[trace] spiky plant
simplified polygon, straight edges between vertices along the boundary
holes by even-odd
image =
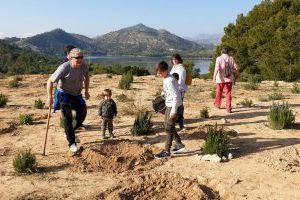
[[[201,109],[200,112],[200,117],[203,118],[209,118],[209,112],[207,107],[205,107]]]
[[[146,111],[147,112],[139,112],[136,116],[133,126],[131,130],[131,132],[134,136],[147,135],[150,131],[153,125],[152,120],[151,122],[151,117],[152,117],[150,113]]]
[[[21,126],[22,125],[32,125],[33,123],[33,114],[20,114],[19,118]]]
[[[221,157],[226,156],[228,155],[229,151],[229,137],[222,127],[220,128],[217,124],[214,126],[209,126],[207,130],[207,135],[205,139],[204,149],[204,153],[207,154],[216,154]]]
[[[289,104],[283,102],[282,104],[278,103],[273,103],[268,113],[268,119],[270,128],[277,130],[279,130],[290,127],[295,123],[295,115],[291,109],[290,108]]]
[[[13,165],[14,169],[17,173],[28,174],[33,173],[37,171],[37,164],[35,155],[31,153],[31,149],[27,149],[22,151],[16,155],[13,161]]]
[[[34,107],[38,109],[43,109],[45,104],[40,98],[39,99],[34,101]]]

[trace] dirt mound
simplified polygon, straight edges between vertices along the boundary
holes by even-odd
[[[71,163],[73,164],[76,171],[87,172],[96,172],[103,171],[111,173],[119,173],[131,170],[136,170],[146,168],[151,169],[162,163],[160,161],[154,160],[154,156],[151,147],[143,145],[134,141],[126,140],[107,140],[102,142],[88,144],[83,146],[83,152],[78,156],[71,158]]]
[[[270,153],[265,157],[262,159],[260,159],[260,162],[266,163],[269,166],[275,169],[280,171],[291,172],[299,172],[300,170],[300,150],[295,147],[287,147],[280,150],[274,151]]]
[[[159,173],[157,174],[149,174],[136,177],[130,179],[120,183],[119,185],[100,194],[95,198],[100,199],[114,200],[121,199],[138,199],[142,200],[161,199],[188,199],[219,199],[219,196],[210,189],[204,186],[199,184],[196,180],[190,180],[182,178],[179,174],[163,173]]]
[[[11,132],[16,129],[16,123],[14,122],[4,122],[0,124],[0,134],[4,133],[8,133]]]

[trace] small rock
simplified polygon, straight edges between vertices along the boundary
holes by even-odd
[[[228,157],[229,160],[233,159],[233,157],[232,153],[230,153],[229,152]]]

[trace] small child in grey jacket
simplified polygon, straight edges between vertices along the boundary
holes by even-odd
[[[104,99],[104,100],[100,102],[98,112],[99,115],[102,119],[102,138],[105,139],[110,138],[114,138],[113,129],[113,118],[115,118],[117,114],[117,107],[115,102],[112,98],[112,91],[109,89],[105,89],[103,93]],[[106,130],[107,128],[109,132],[109,136],[107,137],[105,136]]]

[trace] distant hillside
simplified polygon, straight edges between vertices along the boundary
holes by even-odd
[[[184,56],[200,57],[204,56],[207,57],[212,55],[213,47],[196,43],[177,36],[165,30],[157,30],[146,26],[142,24],[140,24],[126,28],[94,38],[90,38],[82,35],[67,33],[61,29],[57,29],[30,37],[21,39],[22,38],[6,38],[5,40],[11,44],[14,44],[23,48],[29,48],[35,51],[51,55],[62,55],[64,45],[71,44],[82,49],[87,53],[93,55],[130,55],[153,56],[161,56],[170,55],[175,52],[182,54]]]
[[[146,26],[142,24],[139,24],[134,26],[126,28],[113,32],[104,35],[99,37],[95,38],[97,46],[101,47],[101,48],[106,50],[108,54],[117,55],[137,55],[158,56],[169,55],[176,52],[186,55],[195,56],[199,56],[207,50],[203,45],[200,45],[177,36],[165,30],[157,30]]]
[[[77,47],[81,48],[90,54],[98,54],[103,55],[103,52],[93,44],[93,39],[80,35],[76,34],[71,34],[66,32],[61,29],[55,29],[55,30],[48,32],[47,32],[30,37],[23,39],[16,40],[16,37],[15,39],[7,38],[5,40],[24,48],[29,48],[35,51],[51,55],[62,55],[64,46],[68,44],[71,44]]]
[[[59,58],[49,56],[38,53],[31,50],[19,48],[19,47],[8,44],[5,40],[0,40],[0,73],[15,74],[30,74],[47,73],[51,73],[57,66],[59,62]]]
[[[221,37],[222,39],[223,34],[200,34],[195,37],[186,38],[188,39],[195,42],[199,44],[214,45],[216,46],[217,45],[221,42]]]

